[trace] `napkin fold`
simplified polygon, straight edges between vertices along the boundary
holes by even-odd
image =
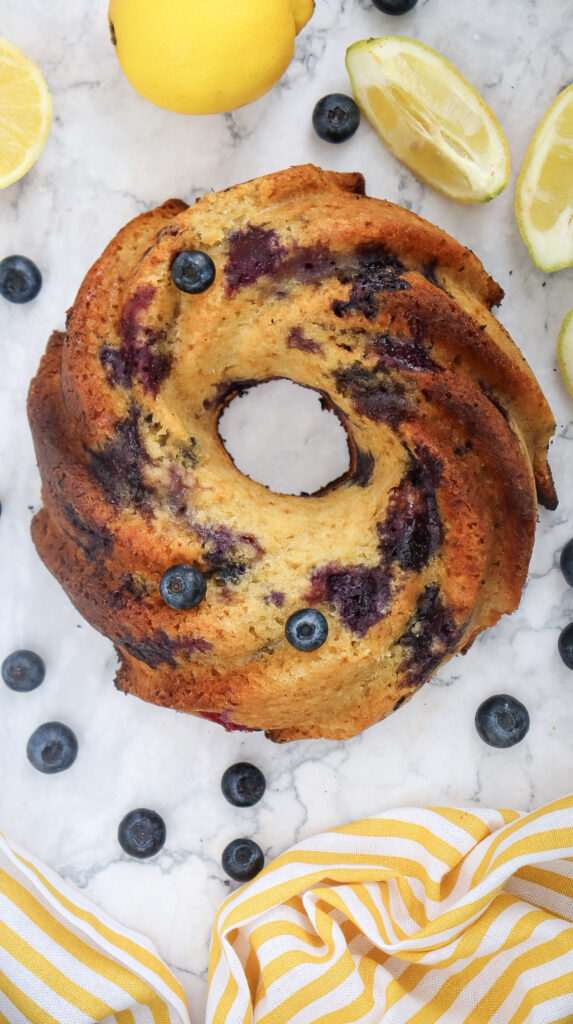
[[[118,924],[34,856],[0,834],[0,1024],[145,1024],[190,1024],[184,991],[159,957],[152,943],[144,937]]]
[[[269,864],[254,880],[226,899],[217,913],[210,960],[207,1024],[458,1024],[573,1024],[573,794],[527,814],[506,810],[406,807],[329,831],[302,842]]]
[[[210,958],[207,1024],[517,1024],[573,1024],[573,794],[525,815],[511,810],[406,807],[314,836],[275,859],[252,881],[225,899],[216,916]],[[0,834],[0,1024],[190,1024],[184,991],[146,938],[118,924],[33,856]]]

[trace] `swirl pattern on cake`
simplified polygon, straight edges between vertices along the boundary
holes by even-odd
[[[517,607],[527,573],[539,501],[550,509],[557,503],[546,454],[555,421],[524,357],[490,311],[503,295],[472,252],[423,219],[393,204],[365,196],[363,178],[302,165],[203,197],[192,208],[174,199],[138,217],[119,232],[86,276],[62,333],[54,333],[29,393],[29,414],[42,481],[44,506],[32,522],[38,553],[84,617],[114,642],[120,659],[117,686],[146,700],[217,721],[227,728],[262,729],[274,740],[348,737],[381,719],[412,696],[447,658],[468,648],[479,632]],[[217,420],[231,398],[257,383],[283,377],[318,391],[347,430],[351,464],[347,474],[310,497],[276,494],[238,472],[219,438]],[[206,582],[205,598],[187,611],[167,606],[158,587],[167,568],[184,563],[199,569]],[[215,281],[201,294],[186,294],[172,282],[171,267],[178,252],[206,252],[215,265]],[[321,612],[329,631],[315,650],[298,650],[285,637],[286,620],[305,607]]]

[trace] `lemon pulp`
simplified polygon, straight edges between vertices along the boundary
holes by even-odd
[[[565,384],[570,394],[573,396],[573,308],[566,315],[563,321],[558,338],[557,347],[558,362],[560,371]]]
[[[493,114],[473,87],[437,52],[417,41],[403,37],[389,36],[356,42],[347,51],[346,61],[356,101],[390,150],[419,178],[449,197],[462,202],[483,201],[491,198],[504,188],[509,178],[509,157],[505,137]]]
[[[22,177],[37,160],[45,144],[50,126],[52,107],[50,95],[43,77],[37,66],[24,55],[20,49],[5,39],[0,39],[0,187],[5,187]]]
[[[562,91],[548,109],[538,126],[529,145],[516,185],[515,211],[519,227],[534,262],[540,269],[549,272],[573,265],[573,84]]]

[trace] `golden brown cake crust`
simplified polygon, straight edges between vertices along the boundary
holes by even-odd
[[[36,549],[85,618],[115,642],[121,662],[117,684],[148,701],[211,718],[230,728],[264,729],[274,740],[351,737],[407,700],[445,660],[519,603],[533,543],[537,498],[551,509],[557,503],[545,455],[555,422],[525,359],[490,311],[503,295],[473,254],[436,227],[395,205],[364,196],[362,176],[325,172],[307,164],[205,196],[190,209],[176,199],[135,219],[119,233],[87,275],[68,317],[67,332],[53,334],[29,393],[29,413],[43,485],[44,507],[32,523]],[[348,431],[352,463],[349,473],[319,494],[308,497],[277,494],[241,475],[228,456],[216,431],[219,414],[232,395],[259,381],[284,377],[320,391]],[[179,612],[165,605],[158,590],[165,569],[183,561],[199,568],[207,579],[207,596],[197,607]],[[183,249],[203,249],[216,263],[215,283],[199,296],[182,293],[172,282],[169,266]],[[318,608],[328,619],[328,640],[314,652],[297,651],[285,640],[285,622],[292,612],[307,606]]]

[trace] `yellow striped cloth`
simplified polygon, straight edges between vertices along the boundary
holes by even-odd
[[[211,949],[207,1024],[497,1024],[573,1024],[573,794],[527,814],[504,810],[403,807],[305,840],[269,864],[255,879],[227,898],[218,911]]]
[[[226,899],[217,915],[211,952],[207,1024],[474,1024],[573,1024],[573,795],[525,815],[512,811],[406,808],[327,832],[296,846],[272,862],[255,880]],[[46,866],[0,834],[0,1024],[190,1024],[184,993],[148,940],[116,923]]]
[[[146,938],[119,925],[33,856],[0,834],[0,1024],[90,1024],[94,1021],[109,1024],[190,1024],[184,991]]]

